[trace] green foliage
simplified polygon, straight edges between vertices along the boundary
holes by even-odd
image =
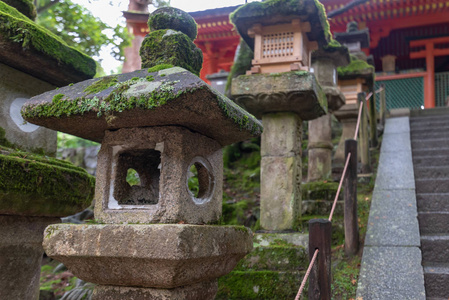
[[[198,197],[199,191],[199,186],[198,171],[195,165],[194,164],[189,168],[190,175],[188,179],[188,187],[191,193],[192,193],[194,197]]]
[[[106,24],[96,17],[92,15],[92,13],[82,6],[74,3],[70,0],[57,1],[55,0],[38,0],[37,6],[38,14],[36,22],[56,34],[69,45],[85,53],[90,56],[99,56],[100,49],[104,45],[113,45],[111,54],[118,60],[124,60],[124,48],[130,44],[131,38],[125,27],[119,25],[112,27]]]
[[[138,185],[142,184],[141,183],[140,178],[136,170],[131,168],[127,170],[126,182],[131,186]]]
[[[97,146],[100,144],[95,142],[77,137],[72,135],[60,132],[58,132],[57,135],[57,148],[60,149],[73,148],[88,147],[93,146]]]

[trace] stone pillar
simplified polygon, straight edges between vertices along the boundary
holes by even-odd
[[[0,215],[0,283],[0,299],[39,299],[40,270],[42,258],[44,253],[42,245],[44,228],[50,224],[59,223],[60,218],[31,217]]]
[[[347,104],[340,109],[339,111],[335,112],[337,119],[341,122],[342,126],[342,132],[337,149],[334,155],[333,162],[336,173],[340,173],[343,169],[345,161],[344,144],[347,139],[354,139],[355,130],[357,121],[358,111],[356,102],[355,103]],[[360,156],[359,152],[357,156]]]
[[[299,184],[302,178],[301,165],[301,159],[302,121],[296,113],[287,113],[268,113],[263,115],[262,119],[264,127],[261,144],[261,220],[260,218],[261,227],[267,230],[282,230],[293,229],[297,224],[298,218],[301,214],[301,196]]]
[[[327,114],[314,120],[309,121],[309,128],[308,161],[308,181],[313,181],[329,179],[331,175],[332,165],[332,152],[333,146],[332,141],[331,114]]]

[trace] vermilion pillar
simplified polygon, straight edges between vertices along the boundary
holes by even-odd
[[[435,74],[434,51],[434,42],[426,42],[426,68],[427,74],[425,78],[424,87],[424,104],[425,108],[435,108]]]

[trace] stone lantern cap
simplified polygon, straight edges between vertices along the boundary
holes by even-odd
[[[368,48],[369,46],[370,38],[368,29],[366,28],[367,29],[357,30],[346,32],[334,33],[334,36],[337,41],[341,43],[346,45],[360,42],[360,47],[363,48]]]
[[[372,85],[374,80],[374,66],[370,65],[365,61],[357,58],[351,55],[351,60],[350,64],[338,68],[338,76],[339,80],[348,80],[360,78],[366,80],[367,85]]]
[[[89,175],[85,170],[65,161],[29,153],[0,146],[0,215],[15,215],[45,217],[60,217],[74,214],[86,208],[90,205],[93,198],[95,181],[93,176]]]
[[[63,86],[75,82],[91,78],[95,75],[96,69],[95,61],[86,55],[73,48],[70,47],[60,38],[46,29],[38,25],[14,8],[0,1],[0,45],[2,50],[0,52],[0,62],[35,77],[57,86]],[[17,2],[28,2],[26,1],[14,1]]]
[[[89,80],[48,92],[33,98],[22,107],[22,114],[25,120],[35,124],[98,142],[102,141],[106,130],[115,130],[123,128],[129,128],[170,125],[175,126],[181,126],[202,134],[216,141],[222,146],[260,135],[263,127],[260,122],[226,97],[211,88],[199,78],[183,68],[164,65],[154,68],[144,69],[129,73]]]
[[[307,34],[309,40],[317,42],[319,47],[326,45],[331,41],[331,35],[324,7],[319,1],[313,0],[287,0],[283,1],[275,0],[269,0],[262,2],[252,2],[240,7],[229,16],[236,27],[240,35],[252,50],[254,50],[254,39],[249,36],[248,31],[254,24],[260,24],[263,26],[267,26],[284,23],[289,23],[294,19],[300,19],[301,22],[310,22],[311,29]]]
[[[327,105],[326,96],[313,74],[306,71],[289,72],[268,74],[247,75],[243,75],[233,79],[232,86],[232,94],[238,104],[254,114],[258,118],[262,118],[263,113],[280,112],[292,112],[297,113],[300,118],[304,120],[312,120],[327,113]]]

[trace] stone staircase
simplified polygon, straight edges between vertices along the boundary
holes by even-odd
[[[449,293],[449,110],[430,110],[421,112],[416,116],[410,116],[410,130],[415,180],[416,194],[421,241],[422,261],[424,272],[426,299],[449,299]]]

